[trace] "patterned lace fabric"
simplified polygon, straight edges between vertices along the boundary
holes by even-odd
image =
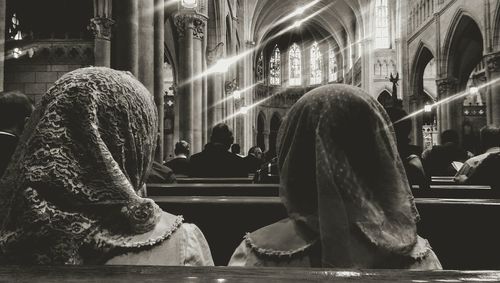
[[[160,221],[165,213],[150,199],[141,198],[136,194],[144,185],[152,162],[156,141],[157,115],[152,95],[129,73],[104,68],[91,67],[76,70],[61,77],[43,98],[29,122],[14,155],[13,160],[0,183],[0,240],[1,262],[12,264],[80,264],[86,261],[83,250],[92,250],[92,254],[109,252],[116,248],[138,248],[155,244],[167,238],[182,223],[182,218],[173,216],[167,221]]]

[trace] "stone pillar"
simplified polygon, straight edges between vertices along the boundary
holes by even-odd
[[[446,130],[452,129],[459,131],[461,127],[462,119],[462,109],[461,105],[462,99],[458,99],[442,103],[438,108],[438,129],[440,133]],[[447,78],[443,79],[436,80],[438,91],[438,100],[444,99],[456,94],[457,90],[457,80],[454,78]]]
[[[487,117],[487,124],[493,124],[499,126],[500,124],[500,81],[499,82],[495,82],[488,86],[487,91],[486,105]],[[500,51],[486,56],[487,72],[487,77],[488,83],[492,82],[495,80],[500,80]]]
[[[113,67],[120,70],[130,71],[134,76],[138,77],[138,67],[139,59],[138,25],[139,18],[138,9],[139,7],[138,0],[115,0],[115,7],[119,9],[119,14],[116,18],[118,28],[116,33],[116,37],[113,41],[113,50],[115,53]]]
[[[139,51],[138,78],[151,93],[154,94],[154,55],[155,51],[154,32],[154,15],[155,13],[154,0],[139,0],[139,45],[138,49]]]
[[[0,57],[0,91],[4,91],[4,77],[5,49],[5,43],[6,39],[5,39],[6,7],[6,0],[0,0],[0,19],[4,19],[0,21],[0,44]]]
[[[111,32],[114,21],[108,18],[102,17],[97,16],[97,17],[90,19],[90,28],[94,36],[94,56],[95,60],[94,62],[95,66],[99,66],[110,67],[111,63]]]
[[[222,87],[223,81],[222,75],[217,73],[213,73],[208,76],[207,87],[208,88],[207,95],[207,134],[209,139],[211,132],[211,130],[216,123],[222,120],[223,103],[221,103],[223,90]],[[214,42],[211,38],[208,38],[207,57],[207,67],[209,68],[215,64],[218,60],[222,58],[223,51],[224,47],[224,43],[220,42],[216,44]]]
[[[112,19],[112,0],[94,0],[94,18],[90,19],[90,23],[89,28],[94,36],[94,55],[95,59],[94,64],[96,66],[101,66],[110,67],[111,63],[111,42],[112,28],[115,22]]]
[[[192,122],[193,132],[193,138],[192,147],[195,152],[200,152],[203,148],[203,81],[204,77],[200,78],[196,78],[193,82],[193,90],[192,94],[193,108],[193,118]],[[206,21],[207,20],[197,16],[193,18],[193,59],[192,63],[193,71],[193,75],[196,77],[203,73],[203,44]]]
[[[203,78],[198,77],[202,72],[203,65],[202,46],[204,35],[204,29],[206,22],[206,17],[200,14],[191,12],[178,12],[175,16],[175,23],[180,38],[179,59],[179,67],[178,78],[179,84],[178,88],[179,122],[179,138],[188,141],[191,145],[191,152],[196,153],[202,150],[202,142],[203,116],[202,112],[203,98]]]
[[[164,86],[164,17],[164,0],[154,0],[154,77],[154,96],[158,114],[158,144],[155,159],[161,163],[164,157],[164,97],[165,93]]]

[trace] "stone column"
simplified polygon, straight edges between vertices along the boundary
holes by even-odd
[[[222,87],[222,75],[217,73],[213,73],[208,76],[207,109],[207,121],[208,139],[210,136],[212,127],[218,122],[222,119],[223,104],[221,103],[223,90]],[[212,39],[208,38],[208,42],[209,44],[207,54],[207,64],[209,68],[219,60],[222,56],[224,47],[224,43],[220,42],[213,47],[210,46],[214,44]]]
[[[179,59],[179,85],[178,89],[179,121],[179,138],[188,141],[191,145],[192,154],[202,151],[203,134],[202,136],[203,122],[202,106],[203,104],[203,78],[198,76],[202,73],[203,67],[202,44],[204,36],[204,30],[206,23],[206,17],[200,14],[191,12],[178,12],[175,16],[175,23],[180,38]]]
[[[196,78],[193,82],[193,90],[192,94],[193,108],[193,118],[192,122],[193,134],[193,140],[192,144],[193,152],[200,152],[203,148],[203,77],[201,78]],[[192,19],[193,25],[193,59],[192,63],[193,71],[193,75],[196,77],[203,73],[203,58],[202,54],[203,50],[203,44],[206,21],[207,20],[197,15]]]
[[[114,21],[108,18],[102,17],[97,16],[97,17],[90,19],[90,28],[94,36],[94,54],[95,60],[94,62],[95,66],[99,66],[110,67],[111,63],[111,41],[112,28]]]
[[[155,159],[161,163],[164,157],[164,96],[165,92],[164,87],[164,18],[164,0],[154,0],[154,77],[154,94],[158,115],[158,144]]]
[[[154,15],[155,11],[154,4],[154,0],[139,0],[139,44],[138,49],[139,53],[138,76],[139,79],[152,94],[154,93],[154,54],[155,47],[154,34]]]
[[[138,22],[139,18],[138,9],[139,7],[138,0],[115,0],[115,6],[119,10],[119,14],[116,18],[118,28],[116,33],[116,37],[113,41],[113,49],[116,54],[114,57],[113,67],[120,70],[130,71],[134,76],[138,77],[138,69],[139,57],[138,50],[139,52],[138,31]]]
[[[442,103],[438,108],[438,129],[440,133],[446,130],[453,129],[459,131],[461,126],[462,120],[462,109],[461,105],[462,99],[458,99]],[[444,99],[456,94],[457,88],[457,80],[454,78],[447,78],[443,79],[436,80],[438,91],[438,100]]]
[[[6,7],[6,0],[0,0],[0,19],[4,19],[0,21],[0,44],[0,57],[0,91],[4,91],[4,77],[5,49],[5,43],[6,39],[5,39]]]
[[[486,107],[487,115],[487,123],[489,124],[500,125],[500,81],[491,84],[487,89]],[[487,77],[488,83],[492,82],[495,80],[500,80],[500,52],[486,55],[487,73]]]
[[[94,18],[90,19],[90,23],[89,28],[94,36],[94,55],[95,59],[94,64],[96,66],[101,66],[110,67],[111,63],[111,42],[112,28],[115,22],[112,19],[112,0],[94,0]]]
[[[179,80],[177,101],[178,107],[178,111],[176,111],[176,117],[179,121],[179,139],[186,141],[192,145],[193,140],[192,121],[193,116],[192,109],[192,102],[193,84],[190,80],[193,74],[192,70],[193,54],[193,38],[191,34],[192,26],[192,22],[189,16],[184,14],[179,14],[175,16],[175,23],[180,40],[179,45],[179,59],[178,82]],[[191,153],[196,153],[195,148],[191,148]]]

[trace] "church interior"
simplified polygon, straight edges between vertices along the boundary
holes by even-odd
[[[500,199],[500,0],[8,0],[0,1],[0,107],[0,278],[24,280],[33,275],[50,280],[147,280],[169,279],[173,282],[321,282],[334,278],[358,281],[437,282],[500,281],[500,268],[498,230],[495,226]],[[220,269],[149,269],[148,265],[237,266]],[[58,265],[92,265],[89,270]],[[395,269],[428,270],[418,274]],[[387,271],[352,271],[382,269]]]

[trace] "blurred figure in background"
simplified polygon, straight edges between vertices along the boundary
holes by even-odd
[[[27,120],[33,111],[34,107],[26,95],[18,91],[13,91],[9,92],[1,92],[0,95],[0,177],[2,176],[8,165],[15,150]]]
[[[410,144],[409,136],[412,129],[412,123],[410,119],[404,119],[408,114],[403,109],[393,107],[385,109],[393,124],[396,136],[398,151],[403,163],[409,181],[411,185],[417,185],[422,189],[430,189],[430,180],[426,175],[422,162],[420,158],[422,151],[420,147]]]
[[[254,146],[249,149],[248,154],[244,159],[245,162],[248,170],[248,173],[252,174],[256,172],[259,169],[263,162],[263,154],[261,148],[257,146]]]
[[[223,123],[215,125],[212,131],[209,144],[207,144],[202,152],[192,155],[190,160],[189,169],[189,177],[215,178],[248,177],[248,173],[243,159],[228,151],[231,145],[234,141],[233,135],[228,126]]]
[[[498,174],[498,170],[500,167],[500,128],[493,126],[484,126],[480,132],[480,140],[481,146],[484,152],[483,154],[473,157],[467,160],[457,173],[455,177],[455,182],[463,184],[472,184],[489,185],[493,187],[498,188],[500,184],[500,174]]]
[[[183,139],[175,144],[175,150],[174,148],[175,157],[169,161],[164,164],[168,167],[173,170],[176,175],[183,175],[187,176],[189,173],[189,159],[188,159],[190,152],[190,144]]]
[[[422,155],[425,171],[431,176],[454,176],[457,171],[452,165],[453,161],[463,162],[470,157],[467,152],[459,146],[459,140],[458,133],[453,130],[446,130],[441,135],[441,145],[434,146],[429,150],[424,151]]]
[[[239,144],[236,143],[231,145],[231,152],[237,156],[242,158],[245,157],[241,155],[241,149]]]

